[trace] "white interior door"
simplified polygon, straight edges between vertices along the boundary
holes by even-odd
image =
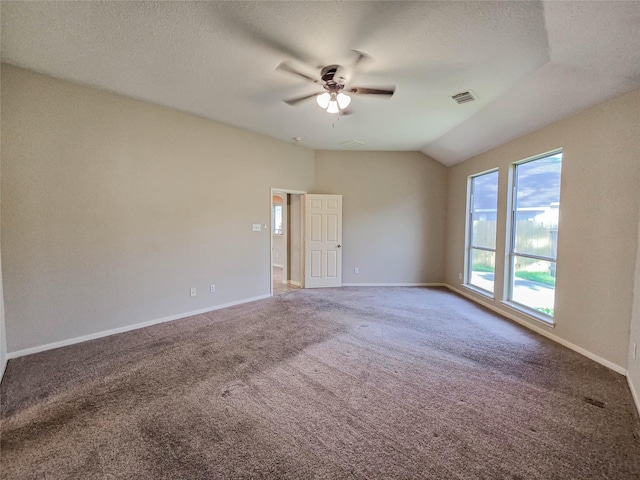
[[[305,288],[336,287],[341,286],[342,260],[341,250],[342,234],[342,195],[307,194],[305,203],[306,209],[305,217],[306,221],[305,236]]]

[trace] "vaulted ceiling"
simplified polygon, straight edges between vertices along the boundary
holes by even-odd
[[[344,141],[359,140],[361,150],[419,150],[448,166],[610,98],[640,86],[640,1],[621,1],[395,2],[257,2],[5,2],[1,3],[2,33],[2,61],[75,82],[90,85],[187,112],[286,141],[301,137],[300,144],[313,149],[338,150]],[[314,78],[319,76],[319,67],[330,64],[351,65],[355,49],[370,56],[351,76],[348,84],[361,86],[396,85],[396,94],[389,99],[373,96],[353,96],[350,116],[326,114],[312,99],[291,107],[281,100],[321,91],[317,85],[275,68],[284,60]],[[458,106],[449,96],[471,89],[478,99]]]

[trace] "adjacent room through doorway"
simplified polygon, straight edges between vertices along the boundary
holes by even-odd
[[[302,192],[272,189],[271,202],[272,216],[271,241],[271,261],[272,295],[278,295],[299,289],[303,287],[302,234]]]

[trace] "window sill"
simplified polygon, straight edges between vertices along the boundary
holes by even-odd
[[[548,327],[552,328],[556,325],[552,317],[537,313],[536,311],[521,305],[514,302],[506,301],[501,301],[502,305],[519,313]]]
[[[461,286],[473,292],[481,295],[487,298],[494,300],[495,298],[493,293],[470,284],[462,284]]]

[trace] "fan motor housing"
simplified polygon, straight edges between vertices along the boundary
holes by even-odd
[[[338,91],[344,88],[347,79],[344,75],[343,68],[339,65],[329,65],[322,68],[321,73],[321,79],[324,84],[326,89],[330,91]]]

